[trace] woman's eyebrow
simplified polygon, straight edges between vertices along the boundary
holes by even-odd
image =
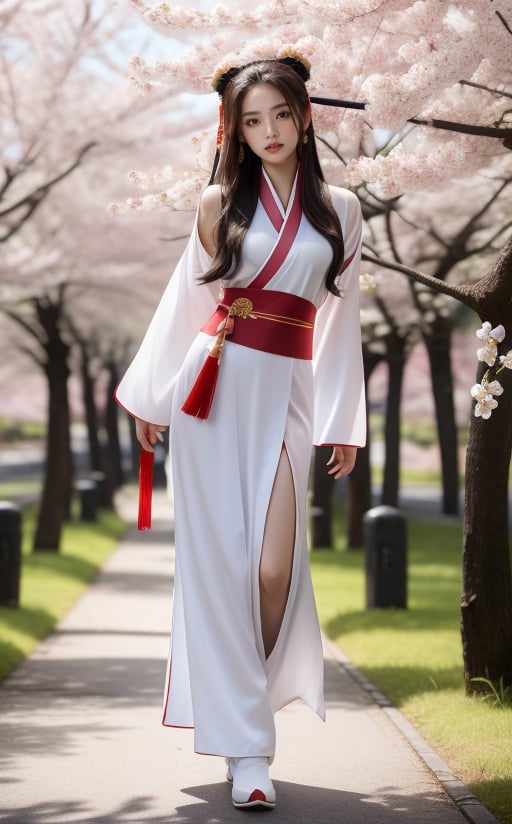
[[[282,102],[275,105],[271,107],[271,110],[273,110],[284,107],[288,107],[288,105],[286,102]],[[243,112],[242,116],[244,117],[250,115],[260,114],[260,112],[258,111],[250,111],[246,112]]]

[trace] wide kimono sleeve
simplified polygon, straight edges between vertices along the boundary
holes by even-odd
[[[210,267],[212,260],[203,247],[199,238],[196,219],[192,234],[156,310],[138,351],[116,390],[116,400],[130,414],[149,422],[169,426],[174,388],[187,350],[200,329],[216,308],[219,283],[201,284],[197,278]]]
[[[315,324],[313,365],[314,373],[314,445],[332,444],[364,446],[366,439],[366,418],[364,377],[362,355],[359,301],[359,278],[362,220],[360,205],[355,195],[347,190],[330,187],[331,196],[342,226],[345,249],[345,262],[339,285],[342,296],[337,298],[330,292],[318,312]]]

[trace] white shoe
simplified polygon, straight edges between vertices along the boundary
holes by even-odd
[[[233,782],[232,795],[233,805],[237,808],[261,807],[270,808],[275,807],[276,801],[275,789],[268,775],[268,769],[269,761],[268,757],[242,757],[228,760],[227,780]]]

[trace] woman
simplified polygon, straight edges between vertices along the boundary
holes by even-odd
[[[324,718],[322,647],[308,564],[306,536],[306,492],[312,443],[333,445],[328,471],[337,479],[352,471],[357,449],[365,440],[364,394],[358,306],[361,215],[357,198],[346,190],[326,186],[317,156],[307,90],[308,65],[296,56],[258,62],[225,72],[216,82],[224,107],[224,132],[215,182],[203,192],[192,237],[158,308],[139,351],[117,391],[117,399],[136,419],[137,436],[144,450],[151,452],[160,431],[169,425],[174,486],[176,561],[172,638],[165,695],[164,725],[195,728],[195,751],[227,757],[234,806],[275,806],[275,792],[267,771],[275,750],[274,711],[299,698]]]

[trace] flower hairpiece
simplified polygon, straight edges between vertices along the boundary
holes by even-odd
[[[304,56],[297,51],[291,48],[285,48],[280,51],[279,56],[271,58],[262,58],[245,64],[240,66],[230,66],[225,64],[217,69],[212,78],[211,84],[214,90],[222,97],[229,82],[243,70],[249,66],[264,62],[278,62],[282,64],[287,65],[295,71],[301,78],[305,82],[309,81],[311,64]]]
[[[214,91],[222,96],[226,86],[229,81],[240,72],[243,67],[228,66],[224,65],[216,70],[212,78],[211,84]]]
[[[311,69],[311,64],[309,60],[301,53],[297,50],[290,47],[285,47],[280,50],[277,56],[277,59],[282,62],[285,62],[287,57],[288,58],[295,60],[302,64],[302,66],[308,74],[308,80],[309,78],[309,73]]]

